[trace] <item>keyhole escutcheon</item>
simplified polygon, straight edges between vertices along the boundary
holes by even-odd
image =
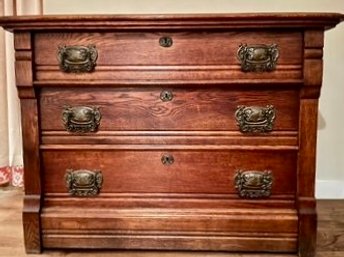
[[[160,95],[160,99],[164,102],[171,101],[173,98],[173,93],[171,91],[167,90],[163,90]]]

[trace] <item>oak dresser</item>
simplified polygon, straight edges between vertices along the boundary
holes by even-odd
[[[25,193],[23,215],[25,245],[27,253],[37,253],[49,248],[140,249],[194,250],[295,253],[302,257],[314,257],[316,234],[316,215],[314,194],[316,138],[318,101],[322,79],[322,65],[324,30],[333,27],[344,18],[342,14],[324,13],[266,13],[261,14],[189,15],[47,16],[5,17],[0,19],[0,25],[14,34],[16,82],[21,103],[25,170]]]

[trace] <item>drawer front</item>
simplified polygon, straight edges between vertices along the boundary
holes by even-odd
[[[137,240],[133,248],[146,249],[165,249],[194,250],[253,251],[274,252],[295,252],[297,245],[298,220],[296,210],[284,209],[279,210],[273,209],[259,209],[254,207],[248,210],[227,208],[223,209],[212,209],[202,210],[194,208],[181,210],[175,209],[154,208],[120,209],[102,208],[98,202],[99,208],[94,208],[96,201],[92,208],[88,208],[76,206],[72,208],[43,208],[41,221],[43,232],[43,243],[45,247],[65,247],[67,241],[67,247],[74,248],[121,248],[128,245],[133,249],[132,241]]]
[[[202,79],[265,78],[284,77],[289,78],[300,78],[301,74],[302,54],[302,32],[292,32],[261,31],[253,32],[201,32],[135,32],[99,33],[36,33],[35,38],[35,62],[38,80],[75,79],[81,80],[96,79],[126,80],[143,79],[185,79],[187,76]],[[276,45],[279,53],[275,72],[247,72],[242,72],[238,52],[241,44],[252,46],[264,46]],[[80,47],[73,53],[69,52],[64,56],[71,61],[86,61],[82,57],[82,52],[85,47],[95,47],[97,52],[95,72],[89,74],[90,68],[81,73],[62,72],[59,67],[62,60],[58,57],[59,48],[64,47]],[[262,53],[258,48],[257,54]]]
[[[270,131],[296,131],[298,126],[299,92],[295,90],[263,90],[259,91],[249,90],[231,90],[204,88],[206,89],[160,88],[140,88],[91,88],[87,89],[79,88],[64,89],[60,88],[42,88],[40,96],[41,130],[49,131],[66,131],[66,124],[70,121],[63,121],[64,111],[66,117],[66,106],[73,107],[89,107],[83,110],[86,114],[96,108],[96,114],[93,114],[92,119],[97,125],[95,129],[88,131],[137,130],[206,130],[239,131],[241,126],[237,125],[242,121],[242,115],[236,115],[239,107],[262,107],[273,106],[274,113],[267,117],[261,117],[263,121],[271,125]],[[75,113],[80,113],[80,109],[74,109]],[[261,115],[257,112],[258,120]],[[83,116],[79,119],[83,122]]]
[[[269,151],[254,151],[234,150],[230,151],[210,150],[125,150],[112,151],[90,150],[42,150],[42,160],[44,175],[44,193],[67,193],[71,190],[78,190],[78,188],[71,188],[70,181],[66,184],[66,180],[71,179],[70,174],[74,172],[76,187],[89,186],[78,182],[87,180],[88,174],[82,174],[78,178],[80,172],[87,170],[102,175],[100,182],[93,183],[96,178],[92,179],[91,187],[98,183],[100,187],[100,196],[104,193],[199,193],[222,194],[233,194],[238,197],[249,198],[258,198],[253,195],[247,195],[252,188],[262,192],[256,192],[263,198],[284,195],[293,195],[295,191],[296,165],[296,151],[281,150],[277,152]],[[270,177],[265,177],[268,172]],[[246,174],[245,178],[241,177]]]

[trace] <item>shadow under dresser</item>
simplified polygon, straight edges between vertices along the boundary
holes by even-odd
[[[324,13],[260,13],[262,14],[66,16],[29,16],[0,18],[0,25],[14,33],[16,82],[21,103],[25,170],[25,193],[23,215],[25,245],[27,253],[38,253],[49,248],[199,250],[243,252],[276,252],[297,253],[302,257],[314,257],[316,234],[316,217],[314,193],[317,113],[322,77],[322,63],[324,30],[333,27],[344,18],[342,14]]]

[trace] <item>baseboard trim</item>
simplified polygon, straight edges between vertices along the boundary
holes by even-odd
[[[344,199],[344,181],[330,180],[317,180],[316,183],[316,198],[319,199]]]

